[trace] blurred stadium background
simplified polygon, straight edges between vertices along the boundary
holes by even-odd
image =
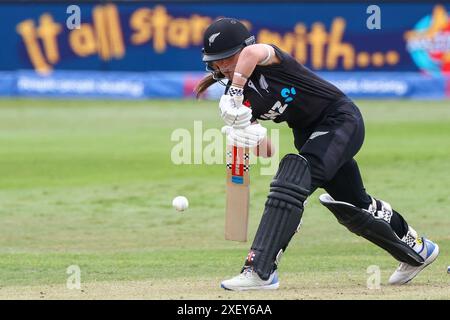
[[[0,2],[0,26],[2,33],[0,62],[0,297],[32,299],[84,298],[216,299],[425,298],[449,299],[450,291],[446,266],[450,264],[449,255],[450,113],[450,7],[441,1],[384,1],[376,7],[353,1],[303,2],[248,1],[207,3],[198,1],[79,1],[75,3],[62,1]],[[231,294],[218,290],[219,281],[238,272],[249,244],[230,243],[223,240],[224,204],[224,170],[222,165],[177,165],[171,162],[171,134],[179,127],[193,132],[194,121],[202,120],[204,129],[221,127],[215,101],[222,93],[219,85],[212,87],[201,102],[193,100],[193,87],[205,73],[201,59],[202,33],[211,21],[222,16],[233,16],[245,22],[259,42],[276,44],[354,98],[364,113],[367,124],[366,144],[358,156],[369,191],[387,198],[418,230],[422,230],[441,245],[442,257],[412,284],[403,289],[384,287],[380,290],[368,290],[366,268],[373,263],[381,267],[383,285],[397,265],[385,253],[345,231],[313,197],[304,219],[304,228],[290,247],[282,264],[281,293]],[[250,237],[255,233],[271,176],[258,176],[256,168],[252,177]],[[269,128],[280,128],[280,153],[294,152],[290,129],[267,124]],[[180,194],[189,198],[192,207],[182,216],[171,208],[171,199]],[[65,273],[70,265],[80,266],[82,289],[70,290],[66,285],[72,273]]]
[[[259,42],[274,43],[326,78],[335,83],[354,98],[429,98],[442,99],[450,95],[450,85],[445,77],[450,71],[448,48],[449,19],[445,5],[431,2],[406,4],[385,2],[382,7],[348,2],[322,3],[268,2],[258,5],[253,2],[218,2],[214,4],[178,1],[162,3],[139,1],[105,2],[85,1],[72,8],[69,3],[57,1],[43,4],[19,3],[2,4],[1,16],[4,33],[3,41],[9,45],[3,48],[0,55],[1,95],[10,96],[85,97],[144,99],[142,98],[192,98],[192,88],[202,75],[204,67],[201,61],[202,33],[210,22],[220,16],[234,16],[245,21]]]

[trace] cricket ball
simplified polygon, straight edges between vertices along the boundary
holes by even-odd
[[[187,209],[189,204],[187,198],[183,196],[178,196],[174,198],[172,202],[172,206],[178,211],[183,211]]]

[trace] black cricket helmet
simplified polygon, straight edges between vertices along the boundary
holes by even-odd
[[[220,71],[214,69],[211,62],[227,58],[232,56],[244,48],[244,47],[255,43],[255,38],[245,26],[245,25],[236,19],[232,18],[221,18],[221,19],[214,21],[205,31],[203,39],[204,45],[202,50],[203,56],[202,60],[206,63],[206,69],[213,73],[214,80],[224,79],[224,75],[220,73]]]
[[[255,43],[255,37],[251,35],[246,26],[236,19],[232,18],[222,18],[212,23],[205,31],[203,39],[204,45],[202,50],[203,54],[203,62],[209,62],[224,59],[232,56],[248,45]]]

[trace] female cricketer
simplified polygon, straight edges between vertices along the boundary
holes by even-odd
[[[438,245],[418,234],[388,202],[372,197],[366,193],[355,156],[363,144],[364,136],[364,122],[358,107],[340,90],[312,72],[289,55],[273,45],[255,43],[255,39],[241,22],[232,18],[222,18],[212,23],[204,33],[203,60],[211,74],[202,79],[196,88],[197,97],[216,81],[228,80],[225,92],[219,104],[220,113],[226,125],[225,130],[228,140],[239,146],[253,147],[267,143],[266,130],[258,121],[271,120],[277,123],[286,122],[293,132],[295,146],[299,153],[285,155],[280,162],[278,170],[272,181],[259,227],[240,274],[221,283],[222,288],[230,290],[254,290],[275,289],[279,287],[277,268],[280,258],[293,236],[299,229],[306,199],[319,187],[325,189],[327,193],[319,197],[320,202],[335,215],[339,223],[345,226],[348,230],[382,248],[400,262],[399,266],[389,279],[389,284],[405,284],[436,259],[439,253]]]

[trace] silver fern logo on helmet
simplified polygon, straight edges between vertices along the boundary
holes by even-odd
[[[220,34],[220,32],[213,34],[208,38],[209,42],[209,46],[211,46],[211,45]]]

